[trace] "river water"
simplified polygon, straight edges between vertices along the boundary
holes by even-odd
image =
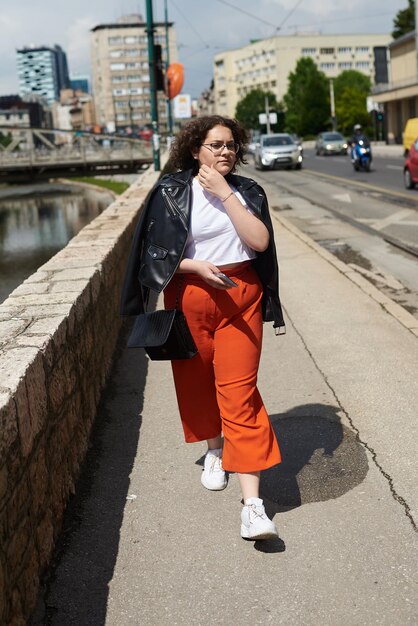
[[[0,188],[0,303],[4,301],[13,290],[67,244],[71,238],[100,213],[113,201],[113,197],[109,192],[56,183],[47,183],[43,184],[19,186],[8,186]]]

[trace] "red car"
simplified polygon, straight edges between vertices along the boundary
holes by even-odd
[[[413,189],[418,182],[418,140],[417,138],[410,148],[404,164],[404,181],[406,189]]]

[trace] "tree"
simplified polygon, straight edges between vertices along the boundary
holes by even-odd
[[[336,77],[333,82],[334,84],[334,91],[336,100],[345,88],[356,88],[367,97],[370,92],[371,86],[371,82],[368,76],[355,70],[345,70]]]
[[[338,130],[345,135],[352,135],[354,124],[360,124],[363,128],[366,134],[369,134],[370,118],[366,105],[367,92],[362,91],[356,86],[345,86],[336,99],[336,114],[338,126]]]
[[[392,33],[392,38],[396,39],[407,33],[411,32],[415,30],[415,0],[408,0],[408,6],[405,10],[400,10],[396,15],[394,19],[394,29]]]
[[[248,130],[256,130],[260,129],[259,114],[265,112],[265,98],[267,97],[270,112],[276,112],[278,115],[278,123],[271,127],[272,132],[280,132],[283,128],[283,115],[281,115],[283,108],[281,104],[277,102],[275,95],[269,91],[264,91],[258,88],[251,91],[241,100],[237,103],[235,114],[236,119],[242,123]]]
[[[367,110],[367,97],[370,93],[371,83],[370,79],[362,73],[355,70],[345,70],[334,79],[334,89],[338,130],[347,135],[351,134],[354,124],[361,124],[366,130],[370,123],[370,116]]]
[[[285,124],[286,130],[301,136],[312,135],[316,134],[324,129],[329,121],[330,117],[329,94],[329,83],[324,73],[319,71],[313,60],[309,58],[300,58],[297,63],[295,71],[290,73],[288,79],[288,90],[283,99],[286,111]]]

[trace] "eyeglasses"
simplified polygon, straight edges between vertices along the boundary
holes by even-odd
[[[239,144],[234,142],[230,142],[226,143],[218,141],[219,142],[214,142],[206,144],[201,145],[207,148],[216,156],[220,155],[225,147],[229,152],[233,152],[236,154],[239,150]]]

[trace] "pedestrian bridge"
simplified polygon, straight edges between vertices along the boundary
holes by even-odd
[[[13,183],[34,181],[58,177],[72,177],[116,174],[121,173],[135,173],[152,163],[153,159],[151,141],[141,139],[80,131],[71,131],[56,129],[26,128],[6,126],[0,126],[0,133],[11,139],[10,143],[6,146],[0,144],[0,182]]]

